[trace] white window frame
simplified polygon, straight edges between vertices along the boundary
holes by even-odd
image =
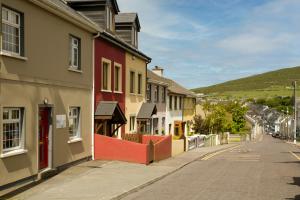
[[[121,93],[122,93],[122,65],[118,63],[114,63],[114,92]],[[116,82],[116,77],[115,72],[116,74],[116,68],[119,68],[119,73],[117,79],[119,88],[118,89],[117,91],[115,86]]]
[[[5,25],[13,27],[18,29],[18,52],[11,51],[3,48],[4,43],[3,39],[4,35],[3,30],[2,28],[2,44],[1,48],[3,52],[5,52],[9,54],[20,56],[21,54],[21,14],[8,8],[2,6],[2,10],[1,8],[2,14],[2,25],[5,24]],[[12,20],[12,15],[14,15],[18,17],[18,23],[13,23]],[[8,13],[8,20],[3,19],[3,14],[6,10]]]
[[[131,115],[130,118],[129,130],[130,132],[134,132],[136,127],[136,116],[135,115]]]
[[[70,106],[69,109],[68,120],[69,118],[69,139],[72,140],[76,139],[81,138],[81,108],[77,106]],[[73,129],[75,128],[70,126],[76,122],[74,122],[75,120],[73,119],[77,119],[77,125],[75,124],[76,129]],[[76,109],[76,115],[74,115],[73,111],[75,111]],[[72,135],[71,133],[72,131]]]
[[[20,150],[24,149],[24,143],[25,145],[24,137],[25,139],[24,128],[25,130],[24,125],[24,108],[16,107],[4,107],[2,113],[2,128],[3,134],[1,142],[2,154],[5,154],[16,150]],[[12,124],[14,123],[19,123],[19,144],[16,146],[8,148],[4,148],[3,144],[4,140],[4,124]],[[19,113],[19,118],[17,119],[12,119],[12,111],[18,111]],[[8,111],[9,117],[9,119],[4,119],[4,112],[7,111]]]
[[[103,58],[102,57],[101,66],[101,91],[107,92],[111,92],[112,90],[112,86],[111,88],[112,83],[111,76],[111,61],[107,59]],[[108,64],[107,81],[107,88],[104,88],[104,80],[103,76],[104,78],[104,72],[103,74],[104,70],[103,70],[104,68],[104,63]]]
[[[77,70],[81,70],[80,67],[80,62],[79,64],[80,60],[79,58],[80,54],[80,39],[71,35],[70,38],[71,36],[70,42],[71,50],[70,54],[71,52],[71,60],[70,67],[73,69]],[[77,51],[77,57],[76,61],[77,65],[75,63],[74,65],[75,58],[74,53],[76,49]]]
[[[155,85],[154,92],[154,100],[156,103],[159,102],[159,85]]]

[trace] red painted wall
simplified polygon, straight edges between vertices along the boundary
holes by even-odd
[[[95,71],[94,75],[95,87],[95,108],[96,108],[99,102],[102,101],[117,101],[119,104],[124,114],[125,114],[125,92],[126,76],[125,55],[125,51],[117,46],[109,42],[108,42],[101,38],[97,38],[96,40],[95,38]],[[103,92],[101,91],[102,85],[101,79],[102,75],[101,73],[102,57],[111,61],[111,79],[112,83],[111,87],[113,90],[114,86],[114,62],[116,62],[122,65],[122,94],[111,92]],[[125,127],[122,127],[122,133],[126,132],[125,131]]]
[[[147,145],[151,139],[154,143],[154,161],[159,161],[171,157],[172,153],[172,136],[150,136],[144,135],[143,138],[143,143],[145,142]]]
[[[118,139],[105,136],[97,134],[95,134],[95,159],[98,160],[116,160],[130,162],[145,164],[149,164],[149,145],[136,143]]]

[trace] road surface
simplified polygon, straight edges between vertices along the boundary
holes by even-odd
[[[208,156],[198,160],[175,173],[159,181],[123,198],[124,200],[135,199],[164,199],[168,200],[205,199],[235,200],[256,199],[266,200],[285,199],[300,199],[300,148],[269,136],[263,136],[260,141],[254,142],[244,143],[236,148]]]

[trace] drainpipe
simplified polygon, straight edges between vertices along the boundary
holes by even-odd
[[[92,154],[92,160],[96,159],[95,158],[94,145],[94,120],[95,104],[94,106],[95,100],[94,101],[95,93],[95,88],[94,90],[95,82],[95,39],[99,37],[100,36],[100,32],[97,32],[97,35],[93,36],[93,40],[92,55],[92,77],[93,75],[92,82],[92,99],[91,97],[92,109],[91,125],[92,127],[92,143],[91,148]]]

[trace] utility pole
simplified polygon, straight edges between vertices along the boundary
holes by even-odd
[[[297,84],[295,80],[293,86],[294,84],[294,128],[293,126],[294,130],[293,129],[294,133],[294,144],[296,144],[296,135],[297,119],[297,108],[296,93],[296,84]]]

